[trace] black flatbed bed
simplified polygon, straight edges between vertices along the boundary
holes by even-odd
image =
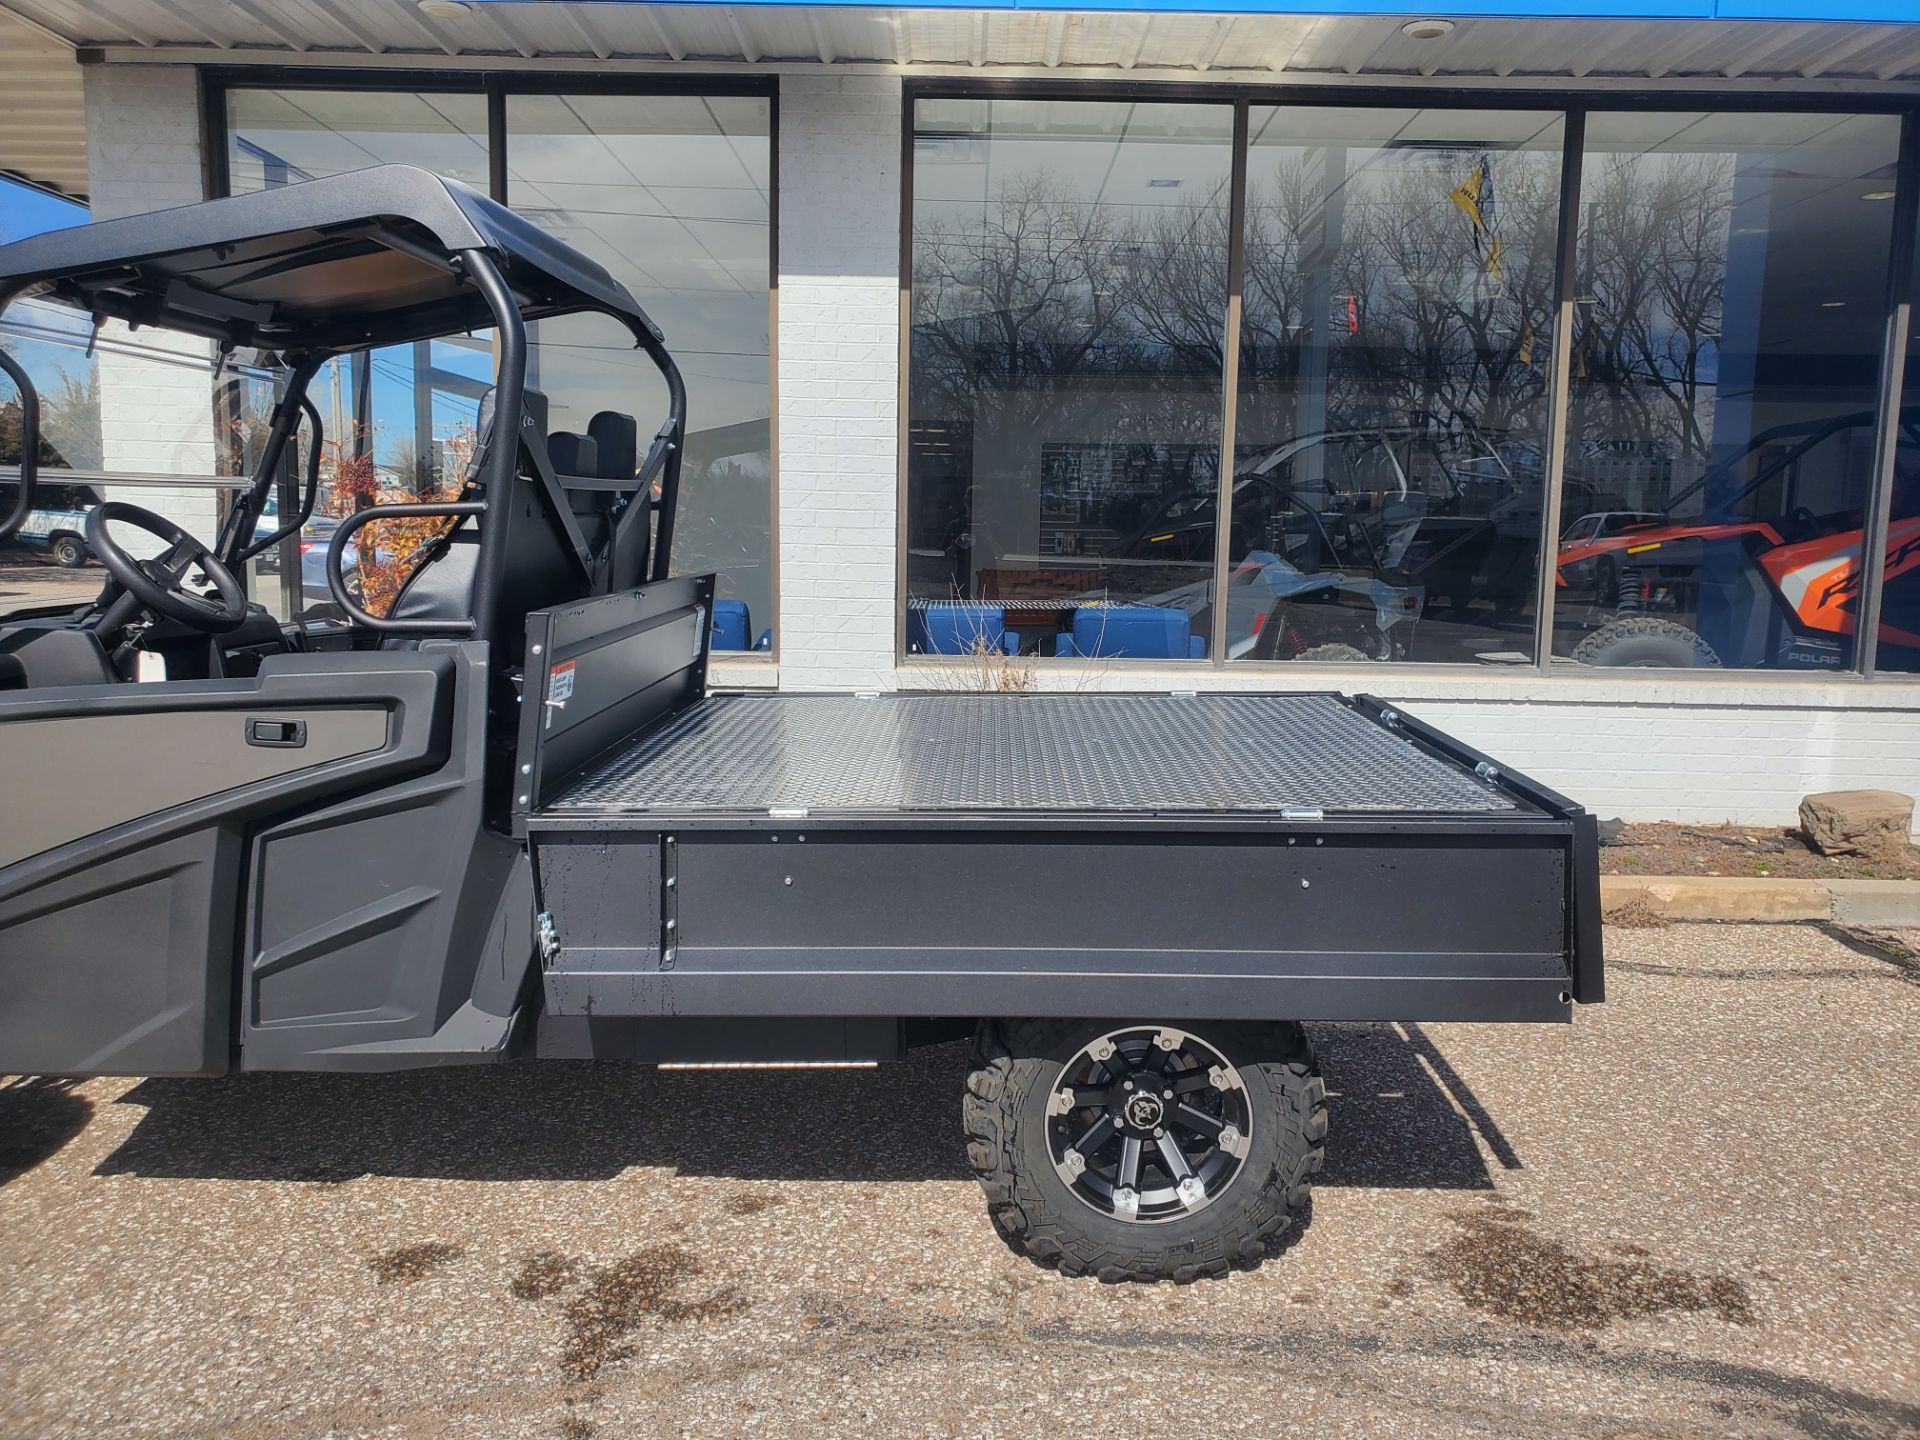
[[[593,766],[540,811],[544,822],[648,816],[1054,812],[1144,814],[1387,816],[1543,816],[1544,809],[1375,718],[1355,702],[1330,694],[912,694],[865,695],[709,695]]]
[[[620,1019],[1010,1015],[1557,1021],[1602,992],[1595,825],[1578,806],[1374,697],[1327,694],[708,694],[703,632],[711,582],[686,580],[531,616],[525,703],[543,706],[542,724],[523,728],[516,827],[531,846],[547,943],[542,1043],[590,1055]]]

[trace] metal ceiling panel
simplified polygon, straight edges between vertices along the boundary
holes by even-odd
[[[503,60],[716,62],[751,65],[859,64],[968,70],[989,67],[1070,73],[1090,70],[1257,76],[1691,77],[1841,79],[1879,83],[1920,78],[1920,23],[1811,23],[1791,17],[1814,0],[1633,0],[1635,10],[1723,13],[1736,2],[1753,20],[1547,18],[1484,14],[1518,0],[1456,0],[1433,11],[1458,18],[1454,31],[1436,40],[1414,40],[1400,32],[1405,17],[1360,0],[1326,0],[1332,14],[1253,13],[1266,0],[1244,0],[1228,15],[1204,8],[1204,0],[1167,0],[1151,13],[1125,0],[1083,0],[1085,11],[1040,8],[1036,0],[1003,0],[986,10],[934,0],[921,8],[851,5],[585,3],[581,0],[471,0],[466,14],[430,18],[410,0],[0,0],[0,8],[74,44],[162,56],[174,48],[236,60],[380,55],[384,64],[455,56]],[[1525,0],[1531,12],[1619,9],[1623,0]],[[1833,14],[1848,14],[1884,0],[1831,0]],[[1913,14],[1914,0],[1897,0],[1893,14]]]

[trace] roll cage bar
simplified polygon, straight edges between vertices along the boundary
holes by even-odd
[[[249,485],[224,523],[214,550],[229,562],[245,561],[298,531],[312,517],[323,428],[306,388],[327,360],[360,350],[493,328],[497,336],[491,436],[462,496],[457,500],[367,507],[344,519],[330,545],[327,567],[333,598],[354,621],[376,631],[460,636],[493,633],[509,527],[485,522],[492,507],[509,504],[524,463],[592,589],[613,580],[611,559],[639,547],[639,578],[659,581],[669,574],[685,434],[686,387],[660,330],[621,283],[589,258],[468,186],[411,167],[395,165],[41,235],[0,248],[0,312],[27,292],[41,293],[103,319],[178,330],[216,341],[224,361],[236,347],[256,347],[279,355],[289,375]],[[663,377],[668,391],[667,415],[631,478],[560,477],[526,407],[527,321],[582,312],[605,313],[620,322]],[[341,561],[350,535],[374,520],[424,514],[480,522],[471,612],[462,618],[386,618],[365,612],[345,589]],[[17,531],[33,508],[37,480],[38,396],[24,367],[0,351],[0,368],[21,390],[23,447],[18,494],[0,523],[0,540]],[[268,537],[251,537],[302,417],[312,431],[298,513]],[[618,513],[598,550],[582,535],[566,501],[566,490],[601,490]],[[658,480],[658,501],[643,503]]]

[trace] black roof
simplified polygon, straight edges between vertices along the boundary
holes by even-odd
[[[455,334],[492,325],[492,314],[477,287],[458,278],[444,263],[459,250],[485,249],[501,267],[527,318],[596,308],[634,319],[657,338],[659,333],[629,292],[601,266],[498,203],[462,184],[410,166],[387,165],[323,179],[43,234],[0,247],[0,296],[12,296],[28,285],[44,285],[50,297],[108,317],[274,350],[341,350]]]

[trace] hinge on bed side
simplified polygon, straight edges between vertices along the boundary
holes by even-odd
[[[677,960],[677,911],[678,889],[677,862],[677,841],[674,835],[664,835],[661,846],[661,922],[659,970],[664,971],[672,970]]]
[[[550,964],[559,953],[561,948],[551,912],[542,911],[536,917],[536,934],[542,965]]]

